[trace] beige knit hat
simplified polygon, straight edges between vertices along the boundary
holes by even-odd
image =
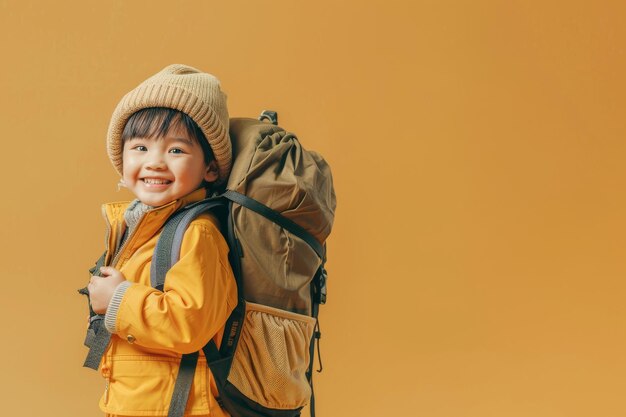
[[[107,141],[107,149],[109,157],[118,173],[122,176],[122,152],[123,148],[121,138],[125,125],[131,115],[142,109],[152,107],[163,107],[175,109],[184,112],[193,119],[203,132],[214,154],[218,167],[219,178],[216,182],[222,182],[227,179],[231,168],[232,151],[229,135],[229,118],[226,102],[226,95],[221,91],[219,80],[213,76],[186,65],[174,64],[168,66],[142,83],[123,97],[113,113],[108,130]]]

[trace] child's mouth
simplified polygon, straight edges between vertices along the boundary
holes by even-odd
[[[147,178],[143,178],[142,181],[149,187],[154,187],[156,188],[163,187],[171,183],[172,181],[164,179]]]

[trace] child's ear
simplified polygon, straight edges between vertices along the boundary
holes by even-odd
[[[217,180],[218,178],[218,167],[216,161],[217,160],[212,160],[207,167],[205,172],[204,179],[206,182],[211,183]]]

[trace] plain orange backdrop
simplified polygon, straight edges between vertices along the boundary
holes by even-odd
[[[626,8],[621,1],[294,1],[33,1],[4,0],[0,2],[2,182],[0,266],[1,357],[0,414],[16,416],[100,416],[97,404],[104,382],[95,372],[82,368],[86,304],[76,292],[88,279],[87,270],[103,249],[102,202],[132,198],[124,191],[116,192],[117,177],[105,154],[105,134],[111,112],[123,94],[169,63],[186,63],[217,75],[227,93],[231,115],[256,117],[262,109],[278,110],[281,125],[298,134],[304,146],[322,153],[332,166],[338,199],[335,227],[329,242],[329,301],[321,313],[323,372],[315,377],[319,417],[423,416],[428,417],[619,417],[626,415],[625,251],[626,247],[625,139],[626,83]]]

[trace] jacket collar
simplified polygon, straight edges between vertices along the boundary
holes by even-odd
[[[179,209],[188,205],[206,198],[206,191],[203,187],[165,205],[148,210],[140,221],[141,227],[137,227],[136,231],[133,234],[130,251],[146,242],[159,231],[169,217]],[[106,243],[109,253],[113,251],[122,234],[126,228],[126,224],[124,218],[124,213],[132,201],[117,202],[107,203],[102,205],[102,213],[107,225]]]

